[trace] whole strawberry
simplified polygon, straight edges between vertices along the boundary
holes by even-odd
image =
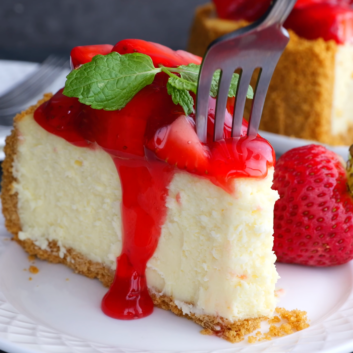
[[[290,150],[279,158],[275,169],[273,189],[279,191],[280,199],[275,203],[274,216],[274,249],[279,262],[294,263],[312,266],[331,266],[345,263],[353,258],[353,201],[347,185],[347,175],[345,169],[337,155],[321,146],[315,145],[310,145]]]

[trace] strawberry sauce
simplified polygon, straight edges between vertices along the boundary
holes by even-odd
[[[102,310],[109,316],[119,319],[133,319],[140,318],[150,315],[153,310],[153,303],[148,292],[145,274],[146,264],[156,249],[161,231],[161,226],[164,222],[166,214],[165,200],[168,192],[167,188],[173,175],[173,167],[158,162],[134,161],[126,161],[118,158],[114,158],[123,188],[122,201],[122,220],[124,231],[124,237],[122,253],[117,260],[117,270],[114,282],[102,301]]]
[[[237,140],[230,137],[231,113],[234,108],[234,99],[229,99],[227,108],[224,135],[225,139],[216,143],[212,142],[215,105],[215,99],[210,97],[209,111],[208,144],[201,144],[197,137],[194,118],[185,116],[182,107],[174,104],[166,88],[167,75],[159,73],[151,85],[145,87],[122,109],[118,111],[95,110],[78,102],[77,98],[67,98],[60,89],[51,99],[40,106],[34,113],[34,119],[45,130],[60,137],[81,148],[101,148],[111,155],[115,163],[122,187],[122,201],[121,205],[123,234],[123,243],[122,252],[117,260],[117,268],[114,281],[102,302],[102,309],[108,316],[127,320],[145,317],[153,312],[153,302],[149,295],[145,275],[146,264],[156,249],[166,215],[166,198],[168,194],[168,186],[177,170],[192,173],[202,178],[206,178],[228,192],[233,193],[233,178],[238,177],[251,177],[262,178],[267,175],[268,168],[274,165],[274,151],[267,141],[258,136],[254,140],[246,137],[247,122],[243,123],[243,136]]]

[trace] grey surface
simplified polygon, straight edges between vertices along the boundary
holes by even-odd
[[[52,53],[67,55],[72,47],[79,45],[110,43],[114,44],[123,38],[138,38],[158,42],[174,49],[182,49],[186,47],[188,35],[196,6],[207,2],[207,0],[79,0],[0,0],[0,59],[14,59],[36,61],[40,61]]]

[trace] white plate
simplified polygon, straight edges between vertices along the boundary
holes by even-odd
[[[322,269],[280,264],[277,267],[281,277],[277,287],[284,289],[285,293],[278,305],[285,308],[306,310],[311,321],[311,327],[292,335],[256,344],[249,344],[245,341],[237,344],[231,344],[217,337],[201,335],[199,326],[190,321],[176,316],[168,312],[158,309],[148,318],[134,321],[118,321],[105,316],[100,309],[100,302],[106,290],[98,280],[92,280],[74,273],[63,265],[52,264],[36,260],[35,264],[41,272],[34,275],[25,270],[30,264],[26,253],[15,243],[10,241],[1,217],[0,226],[0,348],[12,353],[44,352],[49,353],[120,353],[133,352],[156,353],[169,352],[220,353],[299,352],[312,353],[349,352],[353,347],[353,263],[333,268]]]

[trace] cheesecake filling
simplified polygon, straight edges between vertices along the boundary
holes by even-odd
[[[335,76],[333,92],[333,100],[331,118],[331,133],[334,135],[346,134],[347,128],[353,125],[353,100],[352,96],[353,88],[353,44],[346,44],[344,45],[337,45],[337,48],[335,60],[335,66],[334,70]]]
[[[274,287],[278,276],[274,266],[275,256],[272,251],[273,207],[278,195],[271,188],[274,167],[270,167],[265,178],[232,178],[234,192],[230,193],[207,179],[181,171],[176,171],[167,187],[168,191],[165,200],[166,212],[157,246],[152,256],[147,263],[146,276],[148,289],[156,294],[171,296],[182,312],[220,316],[231,321],[272,315],[275,306]],[[111,156],[101,148],[84,148],[75,146],[65,140],[46,131],[34,121],[33,116],[29,115],[17,123],[19,134],[18,154],[14,163],[14,174],[19,182],[14,187],[18,195],[18,209],[23,229],[19,235],[20,239],[31,239],[44,250],[50,241],[55,240],[60,247],[60,255],[65,256],[66,250],[72,248],[91,260],[102,263],[113,270],[116,268],[116,259],[122,252],[122,220],[121,213],[122,191],[118,172]]]

